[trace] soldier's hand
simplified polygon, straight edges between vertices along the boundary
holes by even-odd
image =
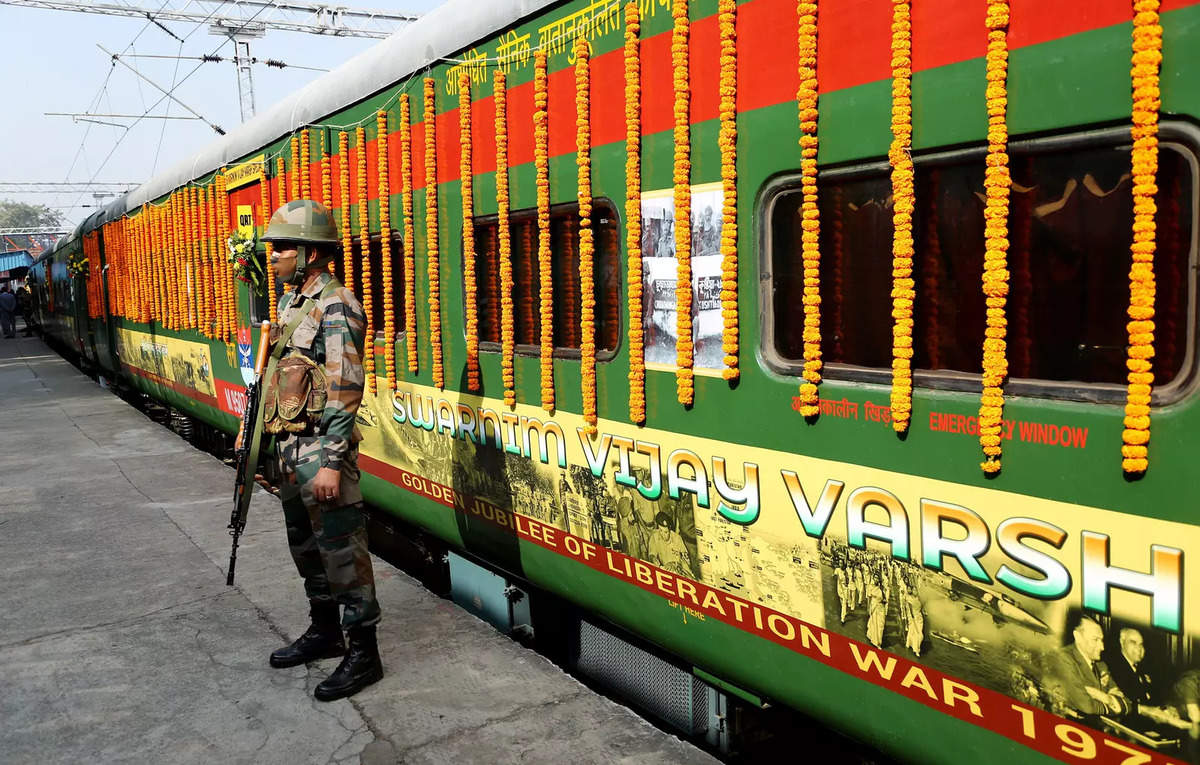
[[[326,467],[322,467],[318,471],[313,481],[312,489],[316,500],[322,503],[337,503],[340,493],[340,471]]]

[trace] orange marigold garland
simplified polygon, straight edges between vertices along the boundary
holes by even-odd
[[[356,206],[361,257],[362,303],[365,316],[364,351],[364,366],[366,377],[366,388],[372,394],[376,393],[375,340],[376,329],[373,323],[374,305],[372,274],[370,259],[370,243],[368,197],[367,149],[365,128],[360,126],[356,128],[357,163]]]
[[[437,177],[435,79],[424,78],[425,157],[426,187],[427,270],[429,282],[430,326],[432,357],[432,373],[434,385],[440,389],[445,387],[442,341],[440,294],[440,253],[438,233],[438,200]]]
[[[278,325],[278,320],[275,277],[273,268],[269,265],[273,251],[273,245],[267,241],[264,245],[264,257],[266,265],[266,288],[270,322],[274,325]],[[260,212],[261,224],[264,234],[273,213],[271,207],[270,190],[268,181],[265,177],[260,184]],[[276,162],[280,198],[282,202],[284,187],[284,161],[282,157],[277,157]]]
[[[672,11],[674,22],[671,45],[673,70],[674,112],[674,163],[675,243],[677,263],[676,312],[677,398],[682,405],[690,406],[694,400],[692,304],[690,152],[690,123],[689,38],[688,0],[675,0]]]
[[[211,242],[207,234],[208,230],[208,211],[205,198],[206,188],[197,188],[197,234],[200,253],[201,272],[200,287],[202,294],[200,317],[201,329],[203,335],[210,338],[214,336],[213,325],[214,293],[212,287],[212,263],[210,246]]]
[[[1131,136],[1133,140],[1132,160],[1134,217],[1131,256],[1127,362],[1128,382],[1123,434],[1122,467],[1128,473],[1143,473],[1148,467],[1148,448],[1153,377],[1155,298],[1154,256],[1156,248],[1155,201],[1158,160],[1158,123],[1160,106],[1159,69],[1162,59],[1162,28],[1159,22],[1159,0],[1135,0],[1131,76],[1133,99]]]
[[[985,249],[982,282],[986,305],[986,325],[982,364],[982,391],[979,414],[979,439],[986,460],[980,465],[986,473],[994,474],[1001,469],[1001,436],[1003,405],[1003,383],[1008,374],[1006,301],[1009,290],[1008,253],[1008,218],[1011,181],[1007,148],[1008,134],[1006,122],[1006,85],[1008,58],[1007,31],[1009,20],[1009,0],[988,0],[986,23],[988,31],[986,104],[988,116],[988,150],[985,174]]]
[[[504,72],[498,69],[494,73],[496,172],[496,196],[498,211],[498,240],[500,267],[501,333],[502,378],[505,404],[512,408],[516,405],[514,363],[515,341],[513,291],[513,274],[509,217],[509,190],[506,85]]]
[[[341,233],[343,253],[343,283],[345,287],[353,292],[355,285],[355,275],[353,251],[353,239],[351,229],[351,211],[349,165],[350,160],[349,145],[349,137],[346,131],[339,131],[338,167],[339,173],[339,193],[341,204]]]
[[[465,291],[465,325],[467,372],[467,390],[478,391],[480,386],[478,317],[478,300],[475,261],[472,149],[471,94],[471,81],[468,73],[462,72],[459,81],[460,174],[462,205],[462,234],[463,272]]]
[[[590,104],[590,50],[586,37],[580,34],[575,41],[576,120],[577,130],[576,139],[578,178],[580,287],[581,297],[581,376],[585,430],[589,436],[596,433],[597,415],[595,318],[594,247],[591,219],[592,206]]]
[[[551,248],[551,234],[548,129],[548,64],[546,51],[539,50],[535,53],[534,68],[534,152],[536,176],[540,305],[540,373],[541,405],[546,412],[553,412],[555,408],[554,365],[554,315],[553,270]]]
[[[236,332],[238,325],[236,284],[233,276],[232,265],[226,256],[226,240],[230,234],[227,180],[223,173],[217,176],[216,202],[217,208],[218,234],[218,245],[222,254],[221,261],[224,265],[225,273],[226,296],[228,309],[228,317],[227,336]],[[265,177],[261,184],[267,184]]]
[[[912,392],[911,364],[913,353],[912,333],[913,325],[914,282],[912,278],[914,248],[913,243],[912,220],[915,203],[913,163],[911,157],[912,123],[911,17],[909,0],[893,0],[892,44],[892,140],[889,152],[894,205],[892,314],[894,319],[891,403],[892,426],[898,432],[906,431],[910,423]]]
[[[171,218],[172,248],[172,261],[173,271],[172,284],[174,303],[172,329],[179,330],[184,329],[187,312],[185,260],[184,255],[184,228],[185,224],[184,205],[184,193],[181,188],[172,195]]]
[[[399,97],[401,155],[404,267],[406,353],[409,373],[418,373],[418,334],[416,296],[415,233],[413,195],[411,115],[409,94],[405,93]]]
[[[299,171],[300,193],[299,198],[304,199],[311,199],[310,168],[310,131],[306,128],[301,131],[300,140],[300,158]]]
[[[625,14],[626,25],[624,51],[625,79],[626,157],[626,232],[628,296],[629,380],[629,415],[632,422],[638,424],[645,422],[645,353],[642,310],[643,292],[641,233],[641,123],[640,24],[639,6],[636,1],[627,3]]]
[[[210,250],[210,260],[213,271],[214,312],[215,316],[214,335],[223,342],[227,340],[228,334],[226,330],[228,321],[226,301],[224,261],[224,249],[218,235],[216,201],[217,179],[215,175],[212,182],[206,189],[205,202],[208,223],[207,234]]]
[[[290,195],[285,199],[281,198],[281,203],[284,201],[293,201],[299,199],[301,190],[300,181],[300,168],[301,164],[300,153],[300,140],[299,136],[293,135],[290,140],[291,160],[289,168],[289,187]]]
[[[333,209],[333,192],[331,182],[331,159],[327,142],[327,129],[321,129],[320,136],[320,144],[321,162],[320,160],[322,202],[327,209]]]
[[[384,322],[384,359],[386,384],[389,391],[395,390],[395,341],[394,300],[391,241],[390,198],[390,174],[389,169],[387,111],[382,109],[377,112],[377,137],[379,212],[381,239],[381,258]]]
[[[725,354],[722,376],[727,380],[736,380],[739,376],[738,258],[737,245],[737,124],[736,120],[737,70],[736,0],[718,0],[718,20],[720,36],[720,123],[718,141],[721,154],[721,173],[723,193],[721,240],[722,270],[722,291],[721,295],[723,324],[722,348]]]

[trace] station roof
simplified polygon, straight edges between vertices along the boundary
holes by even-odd
[[[0,272],[7,272],[19,268],[32,266],[33,259],[27,250],[18,250],[13,252],[0,253]]]

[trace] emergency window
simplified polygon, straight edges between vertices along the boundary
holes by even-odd
[[[556,349],[578,350],[580,346],[579,227],[578,204],[567,204],[552,208],[550,226],[554,317],[554,344]],[[514,330],[517,346],[533,346],[522,350],[536,352],[540,342],[540,273],[538,259],[538,234],[536,210],[523,210],[510,213],[510,235],[514,285],[513,290]],[[615,209],[606,199],[593,204],[596,346],[598,352],[615,352],[620,330],[618,231]],[[485,351],[497,351],[501,338],[501,304],[498,219],[493,217],[475,220],[476,273],[479,338]]]
[[[1071,146],[1027,144],[1012,147],[1009,234],[1008,358],[1011,378],[1117,384],[1125,383],[1132,205],[1128,131],[1110,132],[1106,141]],[[984,165],[982,152],[959,152],[953,156],[916,161],[914,368],[980,374],[986,311],[981,289],[984,248]],[[820,273],[822,354],[826,362],[890,370],[892,341],[891,292],[892,199],[887,165],[877,165],[865,171],[831,172],[820,183]],[[1163,140],[1159,160],[1157,207],[1155,385],[1163,386],[1184,372],[1190,337],[1189,303],[1194,236],[1194,156],[1181,144]],[[784,187],[770,205],[769,236],[771,355],[779,365],[797,374],[803,363],[803,277],[800,261],[800,191],[797,184]],[[830,378],[849,372],[830,369]]]

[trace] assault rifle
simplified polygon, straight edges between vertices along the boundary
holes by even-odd
[[[271,323],[265,320],[262,324],[259,347],[255,362],[254,377],[246,389],[246,400],[241,424],[235,445],[235,482],[234,507],[228,528],[232,537],[232,546],[227,575],[227,585],[233,586],[239,539],[246,525],[248,509],[254,486],[262,436],[262,424],[261,407],[263,376],[268,357]]]

